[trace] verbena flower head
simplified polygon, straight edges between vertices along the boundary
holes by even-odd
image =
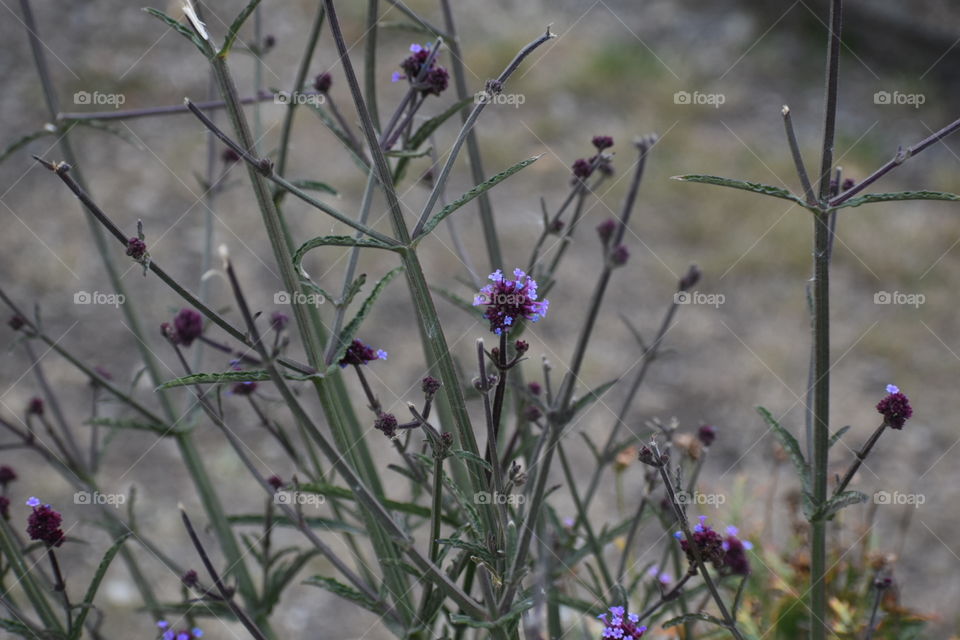
[[[290,317],[286,314],[275,310],[270,317],[270,324],[271,328],[278,332],[284,330],[289,323]]]
[[[713,425],[705,424],[698,428],[698,438],[704,446],[708,447],[716,440],[716,429]]]
[[[31,540],[44,542],[49,547],[60,547],[65,539],[65,535],[60,527],[62,522],[62,516],[48,504],[42,504],[38,498],[32,497],[27,500],[26,505],[32,507],[32,512],[28,518],[27,532]]]
[[[338,364],[343,368],[349,365],[364,365],[372,361],[378,360],[386,360],[388,356],[387,352],[382,349],[378,349],[374,350],[371,346],[367,345],[358,339],[354,339],[341,359]]]
[[[147,246],[144,241],[137,237],[132,237],[128,239],[126,254],[135,260],[142,260],[147,252]]]
[[[404,73],[394,72],[392,79],[394,83],[404,79],[408,80],[414,87],[424,94],[440,95],[447,87],[449,82],[449,72],[443,67],[436,64],[436,57],[431,62],[424,72],[424,66],[431,57],[430,45],[411,44],[410,49],[411,55],[404,59],[400,66]],[[419,78],[422,71],[423,77]]]
[[[39,397],[32,397],[28,404],[27,410],[27,414],[41,416],[44,414],[44,401]]]
[[[710,525],[706,524],[707,516],[700,516],[698,524],[694,526],[692,541],[685,538],[683,531],[677,531],[674,535],[680,542],[681,548],[685,553],[691,565],[691,572],[696,570],[696,556],[694,550],[695,545],[704,563],[712,562],[719,570],[723,563],[725,552],[723,548],[723,538]]]
[[[488,277],[492,283],[483,287],[474,299],[474,306],[487,306],[484,316],[490,323],[490,330],[499,335],[516,325],[517,321],[523,319],[535,322],[546,316],[549,305],[549,300],[537,301],[537,282],[520,269],[514,269],[515,280],[507,280],[499,269]]]
[[[906,421],[912,417],[913,411],[907,396],[901,392],[899,388],[892,384],[888,384],[886,390],[888,395],[881,400],[876,406],[877,411],[884,416],[885,421],[890,428],[898,429],[902,429]]]
[[[332,85],[332,74],[325,72],[317,75],[314,81],[314,87],[318,92],[323,94],[327,93]]]
[[[204,634],[202,630],[196,627],[190,629],[174,630],[166,620],[160,620],[155,624],[162,631],[161,640],[195,640],[201,638]]]
[[[0,485],[5,486],[10,483],[17,479],[17,475],[15,471],[12,467],[5,465],[0,466]]]
[[[392,438],[396,435],[396,431],[398,426],[398,422],[395,416],[389,413],[382,413],[377,416],[374,424],[374,428],[384,433],[387,437]]]
[[[634,613],[628,613],[624,607],[615,606],[610,608],[608,613],[601,614],[597,617],[605,624],[601,637],[602,639],[632,640],[636,640],[641,639],[648,628],[645,626],[638,626],[639,620],[639,616]]]
[[[192,309],[184,308],[179,311],[174,318],[172,324],[164,322],[161,326],[162,333],[176,344],[188,347],[202,334],[203,328],[203,319],[200,313]]]
[[[722,545],[725,552],[723,563],[726,570],[735,575],[748,575],[750,572],[750,564],[746,552],[753,548],[752,542],[745,540],[741,540],[738,536],[739,532],[736,526],[731,525],[726,528],[727,537],[724,540]]]

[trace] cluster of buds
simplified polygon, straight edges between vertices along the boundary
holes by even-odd
[[[436,64],[436,55],[432,54],[430,45],[411,44],[410,49],[411,54],[399,64],[404,73],[394,72],[392,79],[394,83],[405,79],[409,81],[412,87],[425,95],[439,95],[447,88],[449,81],[449,72],[443,67]]]
[[[899,388],[893,384],[889,384],[886,388],[887,394],[876,406],[877,411],[884,417],[885,424],[890,427],[897,430],[902,429],[906,421],[912,417],[913,411],[907,396],[901,392]]]
[[[690,563],[690,573],[697,572],[697,553],[704,563],[712,563],[717,571],[725,574],[746,575],[750,573],[750,566],[746,551],[753,549],[751,542],[738,538],[739,530],[733,526],[726,527],[726,536],[723,536],[706,523],[707,516],[700,516],[698,524],[692,529],[692,538],[688,539],[681,530],[674,533]]]
[[[596,170],[605,176],[612,175],[613,171],[611,161],[612,157],[603,151],[610,148],[614,145],[614,141],[612,137],[608,136],[599,135],[592,138],[592,144],[596,150],[595,154],[588,158],[581,158],[576,160],[571,167],[573,184],[577,184],[582,181],[588,179]]]
[[[200,313],[192,309],[184,308],[178,312],[171,323],[165,322],[161,324],[161,330],[164,336],[170,340],[175,344],[180,346],[189,347],[194,341],[200,337],[203,331],[203,319]]]
[[[32,497],[27,500],[26,504],[32,508],[32,512],[28,518],[27,532],[31,540],[43,542],[47,547],[58,547],[62,545],[65,539],[65,534],[61,528],[62,520],[61,514],[53,509],[50,504],[42,504],[38,498]]]

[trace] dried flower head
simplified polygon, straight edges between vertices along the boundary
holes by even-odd
[[[637,640],[641,638],[647,630],[647,626],[638,626],[639,620],[639,616],[634,613],[628,613],[624,607],[616,606],[609,608],[609,613],[605,613],[597,616],[605,625],[601,637],[604,639],[629,640]]]
[[[314,80],[314,87],[320,94],[326,94],[330,89],[332,85],[332,74],[325,72],[317,75]]]
[[[143,240],[137,237],[130,237],[127,244],[126,255],[138,261],[142,260],[145,256],[147,252],[147,245]]]
[[[7,465],[2,465],[4,466],[0,466],[0,484],[4,487],[10,483],[16,480],[18,476],[13,468]]]
[[[48,547],[60,547],[64,541],[65,535],[61,528],[62,516],[48,504],[41,504],[39,499],[32,497],[25,503],[33,509],[28,519],[27,532],[31,540],[44,542]]]
[[[615,145],[612,137],[608,136],[599,135],[592,138],[592,144],[598,151],[602,151]]]
[[[715,441],[716,435],[716,428],[712,425],[705,424],[698,428],[698,439],[704,446],[709,447]]]
[[[546,315],[549,305],[549,300],[537,301],[537,282],[520,269],[514,269],[515,280],[507,280],[499,269],[488,277],[493,282],[483,287],[475,297],[473,306],[487,305],[484,316],[490,323],[490,330],[499,335],[514,326],[518,320],[525,319],[535,323]]]
[[[638,447],[631,445],[626,447],[617,453],[614,459],[614,470],[620,472],[626,470],[639,456]]]
[[[382,413],[377,416],[374,424],[374,428],[382,432],[386,436],[391,438],[395,436],[398,425],[397,419],[393,414],[387,413]]]
[[[381,349],[375,350],[358,339],[354,339],[341,359],[338,364],[342,367],[350,365],[364,365],[375,360],[386,360],[388,356],[387,352]]]
[[[876,406],[877,411],[882,414],[887,425],[894,429],[902,429],[906,421],[912,417],[913,411],[908,399],[906,395],[902,393],[897,386],[890,384],[885,387],[888,395],[881,400]]]

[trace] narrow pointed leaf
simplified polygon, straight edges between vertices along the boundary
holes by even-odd
[[[322,576],[313,576],[302,583],[321,588],[350,601],[368,610],[377,614],[383,614],[382,606],[378,603],[370,599],[358,591],[340,582],[333,578]]]
[[[845,491],[830,498],[824,504],[820,511],[819,516],[824,519],[828,519],[845,507],[857,504],[861,504],[868,501],[869,497],[865,494],[859,491]]]
[[[846,425],[835,432],[830,438],[828,447],[833,447],[851,427],[851,425]]]
[[[960,195],[946,192],[928,191],[905,191],[903,192],[881,193],[868,194],[850,199],[837,206],[836,209],[856,207],[866,204],[895,201],[926,200],[955,201],[960,201]]]
[[[757,410],[773,431],[778,440],[785,449],[793,464],[802,482],[804,488],[809,492],[811,485],[811,479],[809,466],[805,460],[800,446],[797,440],[788,430],[781,426],[768,410],[762,407],[757,407]]]
[[[457,199],[449,204],[427,221],[417,237],[418,240],[426,236],[447,217],[463,206],[537,160],[542,156],[538,155],[522,161],[488,179],[462,195]]]
[[[84,630],[84,623],[91,609],[98,590],[110,565],[124,543],[132,533],[126,533],[119,537],[107,551],[101,560],[89,585],[83,600],[80,606],[80,610],[73,624],[73,630],[69,637],[70,640],[79,640]]]
[[[688,174],[689,175],[674,176],[673,179],[688,182],[692,182],[733,188],[791,201],[806,207],[804,200],[785,189],[765,184],[708,175]]]
[[[313,180],[300,179],[302,180],[290,180],[291,184],[301,189],[328,193],[332,195],[338,195],[338,191],[329,185],[325,183]]]
[[[145,8],[144,11],[166,23],[170,27],[188,39],[207,57],[207,52],[202,41],[191,28],[178,21],[161,11],[153,8]]]
[[[229,53],[236,39],[241,28],[247,19],[261,2],[261,0],[251,0],[230,25],[225,41],[218,54],[220,58],[225,58]]]
[[[293,257],[294,264],[299,271],[301,264],[307,252],[313,249],[324,246],[356,247],[395,250],[395,248],[378,240],[370,238],[357,238],[353,236],[336,235],[332,236],[324,236],[313,238],[302,245],[298,248]]]

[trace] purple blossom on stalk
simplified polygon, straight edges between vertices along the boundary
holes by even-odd
[[[203,319],[200,313],[192,309],[184,308],[179,311],[174,318],[172,324],[166,322],[161,325],[161,329],[163,334],[176,344],[188,347],[202,334],[203,328]]]
[[[599,135],[592,138],[592,144],[598,151],[602,151],[615,145],[612,137],[608,136]]]
[[[667,572],[661,570],[661,568],[654,566],[648,571],[648,575],[654,578],[663,585],[669,585],[672,581],[672,576]]]
[[[44,413],[44,407],[45,409],[44,401],[39,397],[32,397],[28,404],[27,413],[30,415],[42,416]]]
[[[32,497],[27,500],[26,504],[32,508],[32,512],[28,518],[27,532],[31,540],[44,542],[49,547],[60,547],[65,539],[65,535],[61,528],[62,516],[48,504],[42,504],[38,498]]]
[[[901,430],[906,421],[912,417],[913,411],[907,396],[901,392],[899,388],[892,384],[888,384],[886,390],[888,395],[881,400],[876,406],[877,411],[882,414],[887,425],[894,429]]]
[[[582,180],[587,178],[593,173],[593,164],[590,159],[584,158],[580,158],[574,162],[571,168],[574,177]]]
[[[629,250],[625,245],[621,244],[615,247],[611,252],[610,257],[611,263],[615,266],[622,266],[629,260]]]
[[[687,539],[682,531],[677,531],[674,535],[680,542],[681,548],[687,556],[691,566],[691,572],[696,571],[696,556],[694,550],[694,544],[699,552],[700,557],[704,563],[713,563],[718,569],[722,567],[725,553],[723,546],[723,540],[720,534],[713,529],[710,525],[706,524],[707,516],[701,515],[698,524],[694,526],[692,541]]]
[[[518,320],[525,319],[535,323],[546,315],[549,305],[549,300],[537,301],[537,282],[520,269],[514,269],[515,280],[507,280],[499,269],[488,277],[492,282],[481,289],[474,299],[473,306],[487,306],[484,316],[490,323],[490,330],[498,336],[513,327]]]
[[[382,413],[377,416],[374,424],[374,428],[380,431],[389,438],[393,438],[396,434],[396,430],[398,426],[398,422],[395,416],[389,413]]]
[[[12,467],[5,465],[0,466],[0,483],[3,487],[17,479],[18,476]]]
[[[270,317],[270,325],[272,329],[279,332],[286,328],[289,322],[289,316],[279,311],[274,311]]]
[[[424,66],[431,57],[431,50],[429,45],[422,45],[414,43],[410,47],[411,54],[399,64],[403,72],[393,72],[391,81],[396,82],[406,79],[424,95],[431,94],[439,96],[447,87],[449,82],[449,72],[443,67],[436,64],[436,58],[429,65],[424,71]]]
[[[24,326],[25,322],[24,318],[19,315],[13,315],[8,322],[8,326],[15,331],[20,330]]]
[[[388,356],[387,352],[382,349],[375,350],[358,339],[354,339],[343,356],[338,363],[341,368],[351,365],[364,365],[375,360],[386,360]]]
[[[155,625],[162,631],[161,640],[195,640],[203,637],[204,633],[201,629],[197,627],[175,631],[166,620],[160,620]]]
[[[707,447],[711,446],[716,438],[716,429],[713,425],[705,424],[698,428],[698,438],[703,445]]]
[[[746,552],[753,548],[752,542],[745,540],[741,540],[738,536],[739,532],[736,526],[730,525],[726,530],[727,535],[722,544],[725,553],[723,563],[724,567],[732,574],[744,576],[750,574],[750,564]]]
[[[605,626],[602,633],[601,638],[605,639],[628,640],[637,640],[641,638],[647,630],[647,626],[638,626],[639,620],[639,616],[634,613],[628,613],[624,607],[615,606],[609,608],[609,613],[605,613],[598,616]]]
[[[325,72],[317,75],[314,81],[314,87],[320,94],[326,94],[329,90],[332,84],[332,74]]]
[[[143,240],[137,237],[132,237],[128,239],[126,254],[135,260],[139,261],[143,259],[147,252],[147,245]]]
[[[601,240],[605,245],[609,243],[617,229],[618,225],[617,221],[612,218],[608,218],[599,224],[596,228],[597,233]]]

